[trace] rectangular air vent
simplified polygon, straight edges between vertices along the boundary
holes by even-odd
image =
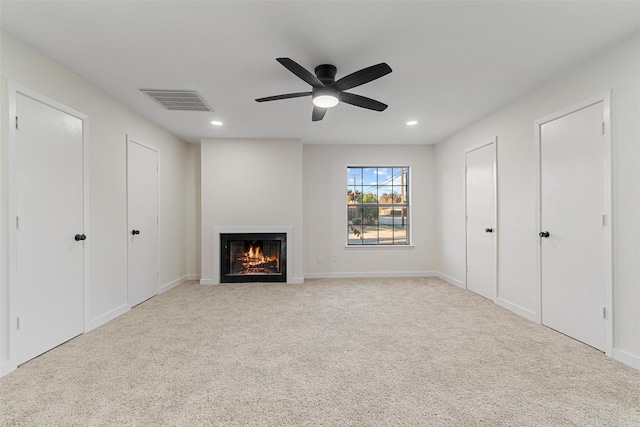
[[[213,111],[200,96],[196,91],[180,90],[163,90],[141,89],[139,90],[144,93],[165,109],[175,111]]]

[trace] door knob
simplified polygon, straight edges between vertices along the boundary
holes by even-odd
[[[493,229],[491,228],[486,228],[485,231],[487,233],[492,233],[493,231]]]
[[[539,237],[544,238],[548,238],[550,234],[548,234],[550,233],[546,231],[542,232],[542,230],[539,234]]]
[[[86,235],[82,234],[76,234],[75,236],[75,240],[78,241],[82,241],[86,240]]]
[[[140,234],[140,230],[134,230],[136,229],[132,230],[132,235],[138,235]]]

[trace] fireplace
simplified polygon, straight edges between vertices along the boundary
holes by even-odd
[[[286,266],[287,250],[286,233],[220,233],[220,283],[267,282],[287,282]]]

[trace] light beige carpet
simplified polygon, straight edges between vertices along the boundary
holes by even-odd
[[[154,426],[242,425],[375,426],[411,425],[492,426],[640,426],[640,372],[608,358],[604,354],[545,327],[527,321],[478,296],[433,278],[309,280],[303,285],[261,284],[201,286],[191,281],[137,306],[130,312],[31,361],[0,380],[1,425]]]

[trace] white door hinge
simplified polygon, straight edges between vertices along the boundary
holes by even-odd
[[[20,217],[16,216],[16,230],[19,230],[19,218]]]
[[[15,116],[15,126],[16,130],[19,130],[19,117],[17,116]]]
[[[602,318],[604,319],[608,318],[606,316],[606,307],[602,307]]]
[[[16,330],[20,330],[20,319],[18,316],[16,319]]]
[[[607,226],[606,216],[604,213],[602,216],[602,226]]]
[[[606,131],[606,122],[602,122],[602,131],[601,135],[605,135]]]

